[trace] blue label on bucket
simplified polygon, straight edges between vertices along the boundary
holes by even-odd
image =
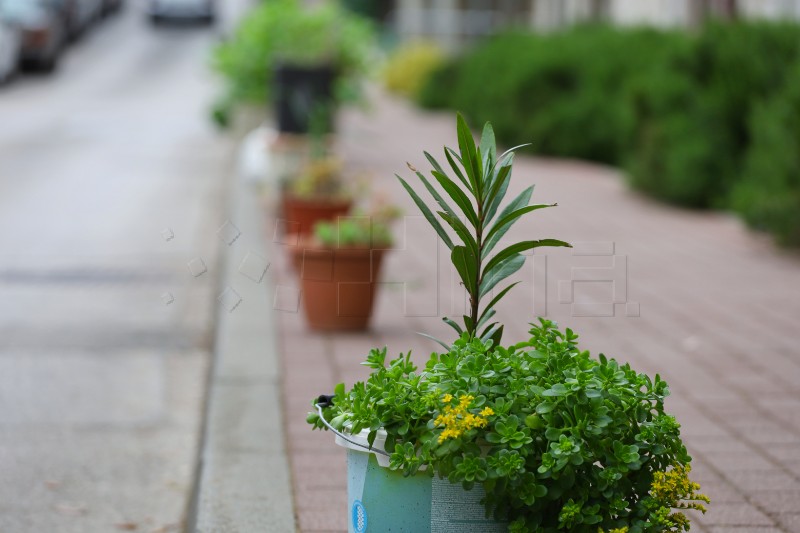
[[[356,533],[364,533],[367,529],[367,513],[361,501],[355,499],[352,509],[352,522],[353,528]]]

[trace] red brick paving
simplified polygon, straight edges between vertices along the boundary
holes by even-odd
[[[638,370],[661,374],[672,386],[668,407],[678,417],[694,462],[694,475],[714,502],[708,514],[695,520],[695,530],[712,532],[763,533],[800,531],[800,349],[796,335],[800,327],[800,255],[775,250],[766,237],[746,231],[737,220],[725,214],[685,211],[657,204],[630,191],[617,171],[589,164],[518,157],[510,194],[535,182],[534,201],[560,203],[558,208],[538,212],[515,228],[515,236],[560,238],[576,243],[614,243],[615,254],[628,257],[627,300],[640,304],[640,317],[626,317],[626,304],[615,304],[613,317],[574,317],[570,305],[559,302],[558,280],[569,280],[572,267],[609,267],[612,257],[572,256],[568,250],[556,250],[527,263],[520,275],[524,282],[510,293],[498,312],[506,324],[505,341],[521,340],[546,299],[547,316],[578,331],[586,348],[631,362]],[[419,330],[449,339],[449,329],[431,315],[460,315],[446,254],[438,250],[439,271],[432,235],[393,176],[395,172],[413,179],[405,163],[428,169],[421,150],[439,154],[443,144],[455,146],[453,117],[449,114],[424,114],[402,102],[380,98],[369,114],[349,113],[342,120],[339,149],[350,166],[373,171],[375,189],[386,192],[413,217],[397,226],[397,249],[388,257],[372,329],[364,334],[322,335],[308,332],[301,313],[278,313],[284,370],[284,407],[299,529],[305,532],[346,531],[346,485],[344,455],[328,433],[310,432],[304,420],[312,397],[332,390],[335,383],[365,379],[368,370],[358,364],[371,347],[388,346],[391,354],[412,350],[420,363],[435,345],[414,333]],[[594,282],[575,285],[576,302],[610,302],[610,283]],[[296,291],[296,282],[280,246],[274,246],[273,282]],[[533,284],[534,272],[542,276],[546,260],[546,288]]]

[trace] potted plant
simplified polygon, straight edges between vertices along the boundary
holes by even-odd
[[[366,329],[371,318],[376,289],[384,254],[393,245],[389,225],[397,215],[396,209],[387,205],[376,207],[366,213],[358,213],[348,217],[339,217],[335,222],[319,222],[315,225],[313,238],[307,238],[291,250],[295,267],[300,274],[302,299],[305,316],[311,329],[323,331],[357,331]]]
[[[655,532],[688,530],[689,522],[682,509],[701,510],[708,499],[688,477],[691,459],[680,437],[679,424],[663,408],[668,386],[658,375],[652,378],[605,356],[594,358],[578,347],[576,334],[542,318],[531,326],[529,339],[510,345],[501,344],[503,325],[492,321],[495,305],[515,284],[493,293],[497,284],[518,270],[526,259],[520,252],[544,246],[569,246],[555,239],[518,242],[494,251],[502,236],[524,215],[552,204],[529,205],[531,186],[501,208],[510,178],[514,151],[497,156],[492,129],[487,123],[478,147],[462,117],[458,118],[459,151],[444,149],[453,179],[433,157],[426,153],[441,192],[422,173],[416,173],[438,206],[436,215],[405,180],[400,181],[451,252],[451,259],[469,296],[469,311],[461,323],[443,318],[457,333],[454,343],[441,342],[444,350],[432,354],[421,373],[405,353],[387,363],[387,349],[371,350],[364,364],[373,369],[368,379],[347,390],[339,383],[333,396],[321,396],[307,419],[316,428],[328,428],[337,432],[337,443],[348,448],[348,497],[351,510],[350,532],[374,531],[547,532]]]
[[[262,107],[271,102],[276,106],[279,130],[292,133],[305,133],[314,119],[325,122],[330,130],[336,107],[343,102],[358,102],[361,98],[361,82],[371,63],[374,35],[371,24],[365,19],[339,6],[337,2],[325,2],[310,9],[300,0],[272,0],[259,3],[242,21],[231,38],[217,46],[213,56],[213,66],[227,81],[227,89],[213,109],[213,119],[223,127],[231,121],[231,113],[244,104],[255,104]]]
[[[338,216],[346,215],[350,211],[352,204],[352,196],[341,175],[341,161],[331,156],[317,155],[308,162],[297,175],[284,183],[282,198],[282,209],[286,232],[303,237],[310,235],[316,223],[320,221],[336,220]]]

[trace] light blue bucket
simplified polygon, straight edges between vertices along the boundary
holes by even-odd
[[[337,433],[335,443],[347,449],[348,481],[348,533],[385,533],[507,533],[507,525],[485,517],[485,509],[481,501],[485,494],[481,486],[477,485],[470,491],[464,490],[462,486],[422,472],[414,476],[407,477],[389,469],[389,455],[383,450],[386,434],[381,429],[371,448],[366,438],[369,432],[365,430],[356,435]]]

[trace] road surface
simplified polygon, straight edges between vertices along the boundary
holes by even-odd
[[[0,533],[85,533],[124,530],[163,532],[180,530],[185,519],[194,479],[217,295],[218,251],[230,234],[223,231],[226,179],[231,164],[232,142],[212,129],[206,113],[219,87],[208,69],[208,49],[233,17],[233,6],[223,6],[229,16],[215,29],[200,27],[149,27],[138,3],[129,2],[125,12],[103,23],[67,53],[55,76],[26,75],[0,90],[0,468]]]

